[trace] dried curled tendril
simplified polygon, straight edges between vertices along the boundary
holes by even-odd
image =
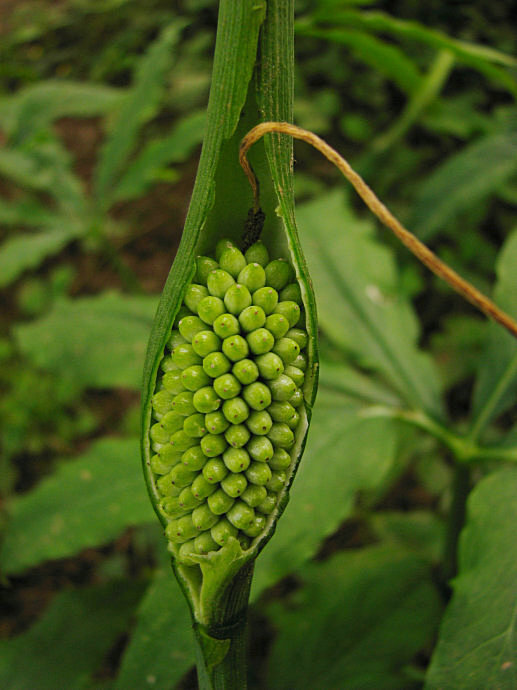
[[[195,281],[189,285],[169,339],[152,401],[154,423],[149,430],[153,453],[150,463],[160,497],[159,509],[168,522],[165,533],[180,563],[193,564],[193,556],[218,551],[231,536],[237,538],[244,550],[263,532],[287,478],[291,460],[290,453],[304,400],[302,390],[307,362],[306,350],[308,341],[299,287],[290,264],[283,258],[270,260],[267,248],[258,240],[243,253],[229,240],[221,240],[217,245],[214,257],[198,257]]]

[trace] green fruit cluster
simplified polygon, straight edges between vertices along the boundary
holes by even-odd
[[[215,257],[198,257],[195,281],[188,288],[168,342],[152,404],[155,423],[151,426],[150,436],[153,452],[150,462],[160,499],[159,508],[167,520],[166,535],[170,542],[178,545],[177,556],[182,563],[191,563],[192,554],[206,554],[220,549],[231,536],[237,538],[244,549],[263,532],[287,478],[303,399],[302,389],[307,362],[306,354],[307,340],[299,286],[289,263],[283,259],[270,260],[268,251],[262,242],[255,243],[244,254],[229,240],[221,240],[216,247]]]

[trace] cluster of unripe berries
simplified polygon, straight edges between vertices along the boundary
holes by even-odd
[[[216,247],[216,259],[198,256],[195,282],[189,285],[170,337],[152,403],[155,421],[150,430],[153,453],[150,462],[160,497],[160,509],[168,521],[166,532],[169,541],[179,545],[177,556],[182,563],[192,563],[191,556],[216,551],[231,537],[236,537],[244,549],[263,531],[287,479],[302,403],[307,341],[300,291],[290,264],[283,259],[270,260],[266,247],[258,241],[243,254],[231,241],[223,240]]]

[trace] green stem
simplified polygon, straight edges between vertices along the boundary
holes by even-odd
[[[246,644],[247,610],[253,571],[253,562],[245,566],[232,581],[214,615],[214,622],[207,626],[194,622],[194,628],[196,643],[196,663],[200,690],[246,690],[247,684]]]
[[[443,571],[445,580],[448,581],[456,575],[457,567],[458,540],[465,521],[466,511],[466,502],[469,494],[471,481],[470,470],[469,466],[457,464],[455,468],[455,474],[452,488],[453,492],[449,512],[443,563]]]

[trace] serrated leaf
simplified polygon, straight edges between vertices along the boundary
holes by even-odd
[[[324,563],[312,564],[300,572],[303,587],[288,598],[287,603],[269,606],[277,632],[272,653],[267,687],[276,690],[295,688],[299,690],[318,688],[333,690],[352,688],[356,690],[407,690],[415,686],[405,671],[417,653],[429,643],[438,624],[441,606],[438,594],[433,584],[430,569],[417,557],[394,547],[376,546],[356,551],[339,553]]]
[[[56,302],[52,310],[41,319],[15,327],[14,331],[19,347],[37,366],[60,374],[82,387],[112,387],[117,386],[138,389],[141,382],[141,368],[143,363],[147,339],[158,300],[152,296],[131,297],[115,293],[105,293],[99,296],[76,299],[62,299]]]
[[[107,585],[61,592],[57,594],[43,615],[29,630],[14,638],[0,641],[0,686],[5,690],[55,690],[60,687],[69,690],[82,690],[86,687],[101,688],[100,684],[91,685],[93,675],[100,667],[106,655],[118,637],[125,632],[143,588],[139,584],[124,582],[115,582]]]
[[[151,141],[131,164],[121,179],[114,192],[113,197],[116,201],[135,198],[143,194],[152,183],[156,182],[169,164],[183,161],[202,140],[207,114],[203,111],[190,115],[179,122],[168,136]]]
[[[316,200],[298,207],[297,214],[301,235],[315,286],[320,327],[333,343],[353,355],[360,364],[381,373],[391,385],[411,405],[439,418],[443,414],[437,375],[430,359],[417,349],[418,324],[408,301],[397,292],[398,282],[393,255],[373,237],[373,223],[368,220],[359,220],[343,202],[343,192],[334,191]]]
[[[313,414],[308,442],[295,481],[291,487],[289,503],[277,526],[274,537],[261,554],[256,563],[253,590],[256,594],[297,568],[316,552],[324,538],[333,532],[352,513],[358,491],[371,491],[382,485],[396,460],[398,434],[396,425],[392,420],[362,418],[360,407],[338,393],[321,387]]]
[[[408,226],[424,240],[428,240],[439,231],[446,231],[448,223],[459,214],[470,207],[473,199],[479,201],[495,191],[517,171],[517,132],[514,128],[488,135],[468,145],[458,153],[450,157],[436,170],[427,179],[416,198]]]
[[[191,630],[191,621],[184,598],[169,566],[164,565],[155,572],[153,580],[140,604],[130,641],[123,657],[120,670],[114,688],[118,690],[140,690],[147,687],[166,688],[173,687],[192,665],[195,657],[195,648]]]
[[[47,257],[57,254],[71,241],[82,234],[82,228],[68,224],[64,218],[62,224],[52,229],[44,230],[38,233],[22,233],[11,236],[0,245],[0,288],[4,288],[15,280],[26,270],[38,267]]]
[[[105,114],[117,106],[125,94],[125,90],[100,84],[84,83],[66,80],[49,80],[28,86],[14,95],[0,99],[0,123],[11,144],[18,144],[24,139],[33,135],[37,130],[45,128],[58,118],[66,116],[79,117],[88,117]]]
[[[472,492],[469,499],[466,525],[460,537],[459,552],[459,573],[453,583],[454,594],[446,611],[436,649],[429,668],[426,686],[427,690],[469,690],[473,688],[496,688],[500,690],[511,690],[517,686],[517,647],[516,643],[517,607],[517,529],[517,468],[513,467],[501,470],[483,479]]]
[[[165,77],[172,64],[174,47],[179,39],[184,25],[183,21],[177,20],[164,29],[147,51],[145,57],[139,61],[134,84],[125,98],[116,116],[112,121],[110,131],[101,152],[94,179],[95,197],[101,208],[106,209],[111,201],[111,194],[124,165],[134,145],[138,132],[144,123],[154,116],[165,89]]]
[[[85,548],[104,544],[115,537],[127,527],[153,520],[153,515],[147,497],[142,489],[138,445],[135,439],[105,439],[95,443],[78,459],[64,462],[54,474],[44,479],[30,492],[14,499],[9,508],[9,524],[0,553],[0,564],[3,572],[10,574],[19,572],[47,560],[71,556]]]
[[[473,419],[471,429],[472,437],[478,437],[491,420],[515,403],[517,391],[517,340],[497,324],[490,324],[486,347],[479,361],[479,372],[474,391],[473,402]],[[508,238],[499,256],[496,268],[498,278],[494,293],[494,299],[500,307],[515,318],[517,314],[517,273],[515,269],[517,262],[517,231],[514,231]]]

